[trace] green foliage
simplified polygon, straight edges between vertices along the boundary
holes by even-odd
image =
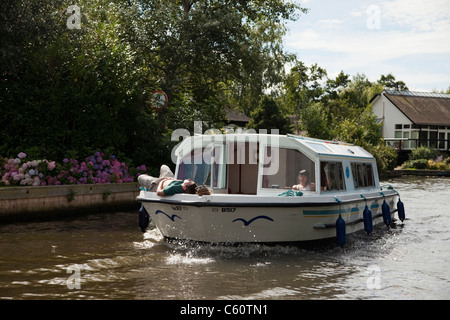
[[[422,169],[427,169],[428,161],[425,159],[416,159],[414,160],[409,160],[405,162],[402,166],[402,168]]]
[[[372,154],[375,158],[377,163],[378,171],[379,173],[383,174],[394,169],[397,163],[397,159],[398,155],[395,149],[384,144],[379,144],[377,145],[366,145],[366,150]]]
[[[381,75],[380,80],[379,78],[378,83],[382,85],[385,89],[390,89],[400,91],[407,91],[409,90],[405,83],[402,81],[396,81],[395,77],[390,73],[387,75]]]
[[[435,159],[437,156],[437,151],[433,149],[428,147],[423,146],[412,150],[412,151],[409,156],[409,160],[415,160],[424,159],[426,160],[431,159]]]
[[[362,74],[358,74],[352,79],[342,71],[333,79],[328,78],[324,82],[327,72],[316,65],[309,67],[300,62],[292,68],[284,83],[284,96],[280,97],[279,101],[284,102],[284,110],[294,115],[299,115],[299,121],[293,124],[293,131],[305,133],[312,137],[330,140],[338,140],[353,143],[366,149],[376,157],[380,172],[392,170],[396,163],[397,155],[395,150],[385,146],[380,134],[380,126],[377,122],[370,103],[371,98],[383,91],[383,86],[379,83],[372,83]]]
[[[428,147],[423,146],[412,150],[409,156],[409,160],[402,164],[402,169],[420,169],[443,170],[450,170],[450,157],[444,159],[444,156],[439,153],[438,151]]]
[[[301,121],[303,126],[307,131],[308,135],[320,139],[329,139],[331,135],[330,132],[330,127],[327,120],[328,114],[326,109],[321,102],[312,103],[304,108],[301,113]]]
[[[285,116],[281,112],[276,102],[272,97],[265,95],[262,99],[259,105],[251,114],[251,118],[247,126],[248,128],[253,129],[257,131],[261,129],[266,129],[269,134],[271,129],[278,129],[280,134],[286,134],[288,131],[288,122]]]
[[[170,141],[170,133],[177,128],[192,129],[194,120],[202,120],[207,128],[224,120],[226,106],[236,106],[248,113],[258,105],[265,89],[281,81],[284,65],[292,56],[283,51],[282,38],[286,31],[284,21],[293,20],[306,11],[293,1],[272,1],[248,0],[216,1],[199,0],[161,1],[80,0],[75,3],[81,10],[81,29],[68,29],[66,25],[69,2],[61,0],[3,0],[0,27],[1,46],[0,51],[0,99],[2,115],[0,119],[0,154],[12,155],[25,149],[37,158],[61,159],[69,154],[86,154],[98,149],[127,154],[135,163],[145,163],[151,168],[159,168],[161,163],[170,161],[170,152],[174,143]],[[168,94],[169,104],[157,113],[148,106],[151,92],[162,89]]]
[[[115,0],[80,0],[75,3],[81,10],[81,29],[68,29],[66,25],[68,1],[60,0],[3,0],[0,22],[0,101],[1,105],[0,130],[0,155],[9,156],[25,150],[36,158],[61,159],[65,157],[89,154],[96,150],[108,150],[112,153],[125,155],[135,163],[145,163],[150,170],[157,170],[162,163],[169,163],[171,150],[176,142],[170,141],[172,130],[185,128],[193,132],[193,121],[202,121],[205,129],[223,122],[227,107],[239,109],[252,118],[249,127],[257,129],[278,128],[282,134],[290,131],[286,116],[297,120],[292,124],[291,131],[304,132],[316,138],[345,140],[367,148],[384,144],[378,134],[379,128],[368,104],[371,98],[385,87],[407,89],[403,83],[391,75],[381,77],[378,83],[372,83],[362,74],[352,78],[342,71],[333,79],[327,78],[327,71],[316,64],[307,66],[283,49],[283,38],[286,33],[285,20],[295,20],[307,11],[294,1],[230,0],[127,1]],[[156,112],[150,108],[149,96],[155,90],[164,90],[170,100],[163,110]],[[385,158],[382,167],[390,168],[392,155],[381,147],[380,152]],[[285,74],[286,63],[294,66]]]

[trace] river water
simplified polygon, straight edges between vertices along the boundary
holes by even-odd
[[[370,237],[363,233],[347,237],[347,243],[342,249],[334,243],[322,243],[307,247],[291,246],[244,245],[235,247],[199,244],[167,243],[154,227],[142,234],[138,226],[137,212],[125,212],[97,214],[57,221],[0,225],[0,299],[150,299],[179,300],[278,299],[282,300],[317,299],[371,299],[375,300],[426,299],[450,299],[450,211],[448,202],[450,198],[450,178],[433,178],[405,177],[387,181],[401,194],[407,217],[403,224],[398,220],[394,228],[378,227]]]

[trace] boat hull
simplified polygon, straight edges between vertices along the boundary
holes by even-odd
[[[239,196],[231,197],[209,196],[200,197],[196,196],[176,196],[172,199],[156,197],[154,193],[142,191],[137,200],[141,202],[152,220],[164,237],[177,239],[219,243],[265,243],[309,241],[336,237],[336,221],[340,214],[346,223],[345,234],[350,234],[364,229],[363,212],[366,204],[371,211],[374,226],[384,222],[382,212],[382,205],[384,200],[389,205],[391,220],[396,212],[397,193],[389,192],[382,196],[378,195],[368,196],[364,200],[359,196],[348,197],[338,202],[335,197],[325,197],[311,198],[303,197],[260,199],[255,200],[255,196]]]

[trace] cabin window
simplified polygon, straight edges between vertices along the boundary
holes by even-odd
[[[375,185],[373,175],[373,171],[372,164],[362,163],[351,163],[351,167],[352,171],[354,186],[355,188],[359,188],[374,187]]]
[[[216,145],[214,148],[210,147],[193,149],[190,154],[185,156],[180,160],[177,178],[181,180],[188,179],[195,181],[197,185],[207,184],[207,186],[211,186],[211,175],[213,178],[214,184],[214,188],[225,189],[226,181],[225,166],[223,156],[224,154],[222,145]]]
[[[321,190],[326,191],[341,190],[345,190],[345,187],[343,171],[343,167],[341,162],[326,162],[322,161],[320,165],[321,169]]]
[[[271,147],[266,147],[265,151],[263,169],[262,184],[262,188],[280,189],[292,188],[296,185],[298,189],[304,191],[315,191],[315,163],[299,151],[294,149]],[[302,185],[300,179],[300,171],[302,175],[307,177],[302,179]]]

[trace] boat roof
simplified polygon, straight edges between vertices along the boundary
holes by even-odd
[[[369,160],[373,160],[374,158],[371,154],[364,149],[356,145],[340,141],[332,141],[316,139],[308,137],[299,136],[291,135],[286,136],[296,140],[300,143],[318,156],[321,157],[327,156],[353,158],[360,158]]]
[[[364,160],[374,160],[374,157],[364,149],[356,145],[340,141],[333,141],[317,139],[308,137],[288,134],[289,135],[258,134],[252,133],[233,133],[229,134],[195,135],[182,140],[178,150],[183,154],[192,150],[193,146],[199,146],[198,140],[208,143],[212,141],[218,142],[222,141],[233,142],[262,142],[269,145],[291,148],[296,148],[314,157],[323,158],[356,158]]]

